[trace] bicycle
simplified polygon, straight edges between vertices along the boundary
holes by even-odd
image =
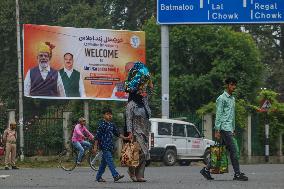
[[[59,167],[66,171],[71,171],[75,169],[77,165],[78,150],[73,147],[73,145],[71,145],[71,148],[67,149],[66,148],[60,153],[59,154]],[[88,163],[91,168],[96,171],[97,171],[102,157],[102,153],[103,152],[99,151],[95,154],[94,155],[90,149],[85,149],[84,152],[82,159],[82,163],[87,156]]]

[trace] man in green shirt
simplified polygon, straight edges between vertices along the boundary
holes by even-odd
[[[64,69],[63,67],[60,71],[59,69],[60,76],[61,76],[65,91],[67,97],[85,97],[85,91],[83,82],[80,72],[74,69],[73,66],[74,62],[73,58],[73,54],[72,54],[68,52],[64,54]]]
[[[240,168],[239,163],[237,156],[237,150],[235,145],[233,141],[235,130],[235,99],[232,95],[236,88],[237,82],[235,78],[227,78],[225,81],[226,86],[226,90],[217,98],[216,103],[216,108],[215,131],[215,138],[221,141],[221,143],[225,145],[230,154],[231,162],[235,173],[233,180],[243,181],[247,181],[248,177],[243,173],[240,172]],[[200,172],[207,180],[212,180],[214,179],[211,175],[209,170],[211,166],[209,161],[207,166],[203,168]]]

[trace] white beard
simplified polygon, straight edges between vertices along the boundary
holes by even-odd
[[[47,62],[40,62],[40,67],[44,69],[48,67],[49,63]]]

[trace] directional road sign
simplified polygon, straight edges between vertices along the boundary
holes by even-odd
[[[157,22],[160,24],[235,24],[258,23],[284,23],[284,0],[157,0]]]

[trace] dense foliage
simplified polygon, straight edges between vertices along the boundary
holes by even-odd
[[[237,119],[240,125],[244,126],[244,117],[246,111],[245,104],[256,104],[257,92],[262,86],[276,91],[279,95],[276,100],[283,100],[284,88],[283,60],[284,32],[284,25],[209,26],[185,25],[170,26],[170,112],[195,113],[197,109],[207,104],[206,108],[214,110],[214,101],[223,90],[223,79],[228,76],[235,76],[239,81],[236,96],[238,100],[237,107],[239,117]],[[147,57],[147,62],[153,75],[155,88],[151,101],[153,115],[159,117],[161,110],[161,56],[160,49],[161,45],[160,28],[155,19],[156,0],[141,0],[137,1],[129,0],[26,0],[20,1],[20,24],[26,23],[64,26],[113,29],[142,30],[146,31]],[[16,31],[15,12],[15,0],[0,0],[0,80],[0,103],[9,108],[18,108],[18,88]],[[25,118],[43,114],[48,107],[61,108],[75,112],[74,119],[81,116],[83,112],[84,102],[79,100],[73,101],[39,100],[24,98],[24,104]],[[103,106],[111,106],[119,116],[114,117],[122,127],[123,119],[124,104],[120,102],[88,101],[92,110],[90,114],[91,124],[94,128],[100,116],[99,112]],[[280,115],[281,111],[271,112],[271,121],[275,127],[275,133],[282,127],[283,119]]]
[[[238,78],[238,87],[237,96],[241,98],[252,102],[255,97],[255,92],[259,89],[262,79],[263,66],[260,61],[260,54],[251,36],[247,34],[233,31],[230,27],[210,26],[175,26],[170,28],[170,92],[171,110],[180,112],[184,111],[189,112],[194,112],[203,105],[208,103],[216,98],[223,90],[224,77],[233,76]],[[148,64],[152,67],[152,71],[156,74],[156,82],[160,87],[160,74],[159,31],[159,26],[155,24],[155,19],[151,18],[144,27],[147,34],[147,58]]]
[[[275,65],[281,62],[277,40],[281,33],[281,27],[251,26],[244,26],[242,30],[237,26],[232,27],[222,26],[172,26],[170,30],[170,102],[172,111],[193,112],[203,105],[215,99],[222,91],[224,77],[232,74],[240,80],[238,97],[252,101],[259,86],[263,85],[262,81],[273,81],[273,87],[277,88],[283,80],[277,81],[277,77],[273,77],[279,69],[275,69]],[[154,112],[159,113],[160,109],[160,29],[155,20],[155,0],[141,1],[101,0],[92,1],[88,0],[29,0],[20,2],[20,23],[27,23],[79,27],[141,30],[146,30],[147,50],[147,62],[154,75],[156,88],[153,100]],[[0,56],[1,75],[0,94],[2,101],[12,107],[17,107],[17,85],[16,31],[14,1],[3,0],[0,7],[1,33]],[[268,68],[266,72],[263,72],[263,68]],[[34,104],[33,99],[29,106]],[[260,51],[265,54],[261,56]]]

